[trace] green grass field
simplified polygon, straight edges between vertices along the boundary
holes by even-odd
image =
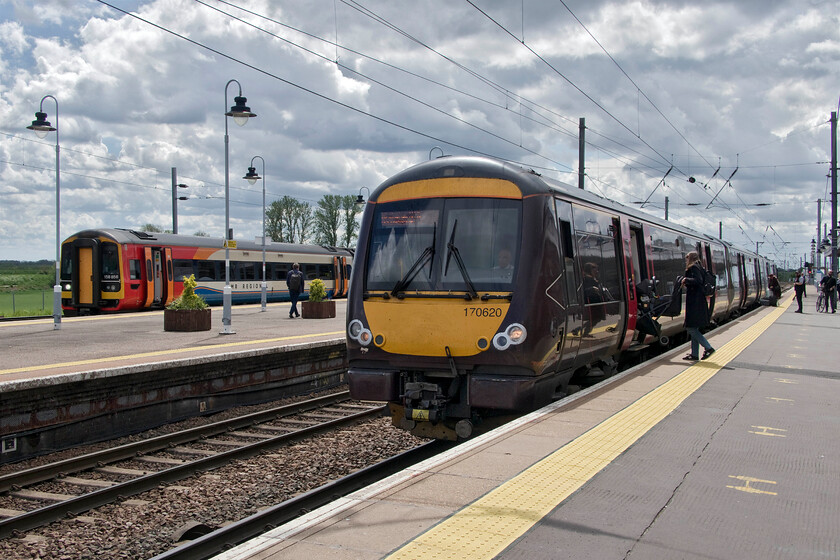
[[[23,262],[15,261],[0,261],[0,316],[10,317],[15,316],[27,316],[52,315],[53,286],[55,279],[54,261]]]

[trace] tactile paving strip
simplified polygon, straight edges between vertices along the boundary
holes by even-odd
[[[706,361],[697,362],[678,375],[510,480],[454,514],[387,557],[391,560],[436,559],[491,559],[501,552],[628,448],[753,342],[790,306],[790,299],[721,348]]]

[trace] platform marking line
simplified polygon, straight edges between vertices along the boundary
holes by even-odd
[[[729,475],[729,478],[731,478],[745,482],[745,486],[736,486],[728,485],[725,487],[732,489],[755,494],[763,494],[777,496],[779,493],[768,491],[760,490],[750,486],[751,483],[776,484],[778,483],[776,481],[764,480],[751,477]]]
[[[516,476],[450,516],[387,556],[388,560],[439,559],[492,559],[513,543],[673,411],[680,404],[752,343],[784,313],[790,302],[769,313],[717,351],[713,357],[690,366],[684,371]]]
[[[787,430],[778,428],[774,428],[765,426],[752,426],[750,427],[760,431],[747,430],[748,432],[753,434],[766,436],[781,437],[787,437],[783,434],[775,433],[772,432],[787,432]]]
[[[36,371],[66,367],[119,361],[129,359],[162,356],[180,353],[212,349],[217,349],[278,342],[324,336],[332,336],[344,334],[344,330],[331,332],[297,335],[267,339],[243,341],[190,347],[141,353],[128,355],[97,358],[70,362],[47,364],[12,369],[0,370],[0,375]]]

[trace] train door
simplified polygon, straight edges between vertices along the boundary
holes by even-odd
[[[160,249],[149,247],[144,247],[144,256],[146,276],[146,296],[144,304],[147,308],[162,302],[164,288],[163,283],[163,260]]]
[[[94,274],[93,273],[94,253],[93,246],[87,247],[78,247],[78,252],[77,281],[75,284],[78,288],[76,300],[77,305],[85,305],[92,306],[94,302],[93,283]]]
[[[583,328],[583,313],[580,294],[581,276],[577,263],[572,225],[572,216],[571,203],[555,198],[556,222],[559,236],[560,266],[560,276],[557,280],[564,296],[565,306],[564,319],[557,325],[552,325],[552,329],[565,329],[563,334],[576,333],[581,333]],[[572,368],[576,359],[580,346],[580,336],[561,336],[558,344],[559,358],[559,367],[560,371]]]
[[[623,324],[623,333],[619,343],[621,349],[627,349],[632,342],[635,332],[638,309],[635,284],[641,279],[642,261],[638,251],[638,237],[641,233],[640,225],[634,223],[632,227],[627,217],[622,216],[617,220],[620,234],[621,259],[624,278],[623,285],[624,299],[627,303]]]
[[[164,305],[167,305],[174,300],[174,277],[172,253],[172,249],[168,247],[164,249],[165,260],[166,276],[165,288],[166,298]]]
[[[347,293],[347,279],[345,274],[346,262],[346,257],[334,257],[333,261],[334,289],[333,297],[337,298],[340,297],[344,297]]]

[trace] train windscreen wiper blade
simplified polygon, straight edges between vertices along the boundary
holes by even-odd
[[[435,254],[436,236],[436,221],[434,225],[432,243],[425,249],[402,278],[398,281],[390,292],[392,296],[397,296],[398,293],[404,291],[420,271],[427,262],[431,262]]]
[[[445,265],[444,276],[447,275],[451,257],[454,255],[456,263],[467,286],[470,299],[479,297],[470,278],[466,267],[458,249],[454,242],[458,221],[455,220],[450,238],[447,244],[448,251]]]

